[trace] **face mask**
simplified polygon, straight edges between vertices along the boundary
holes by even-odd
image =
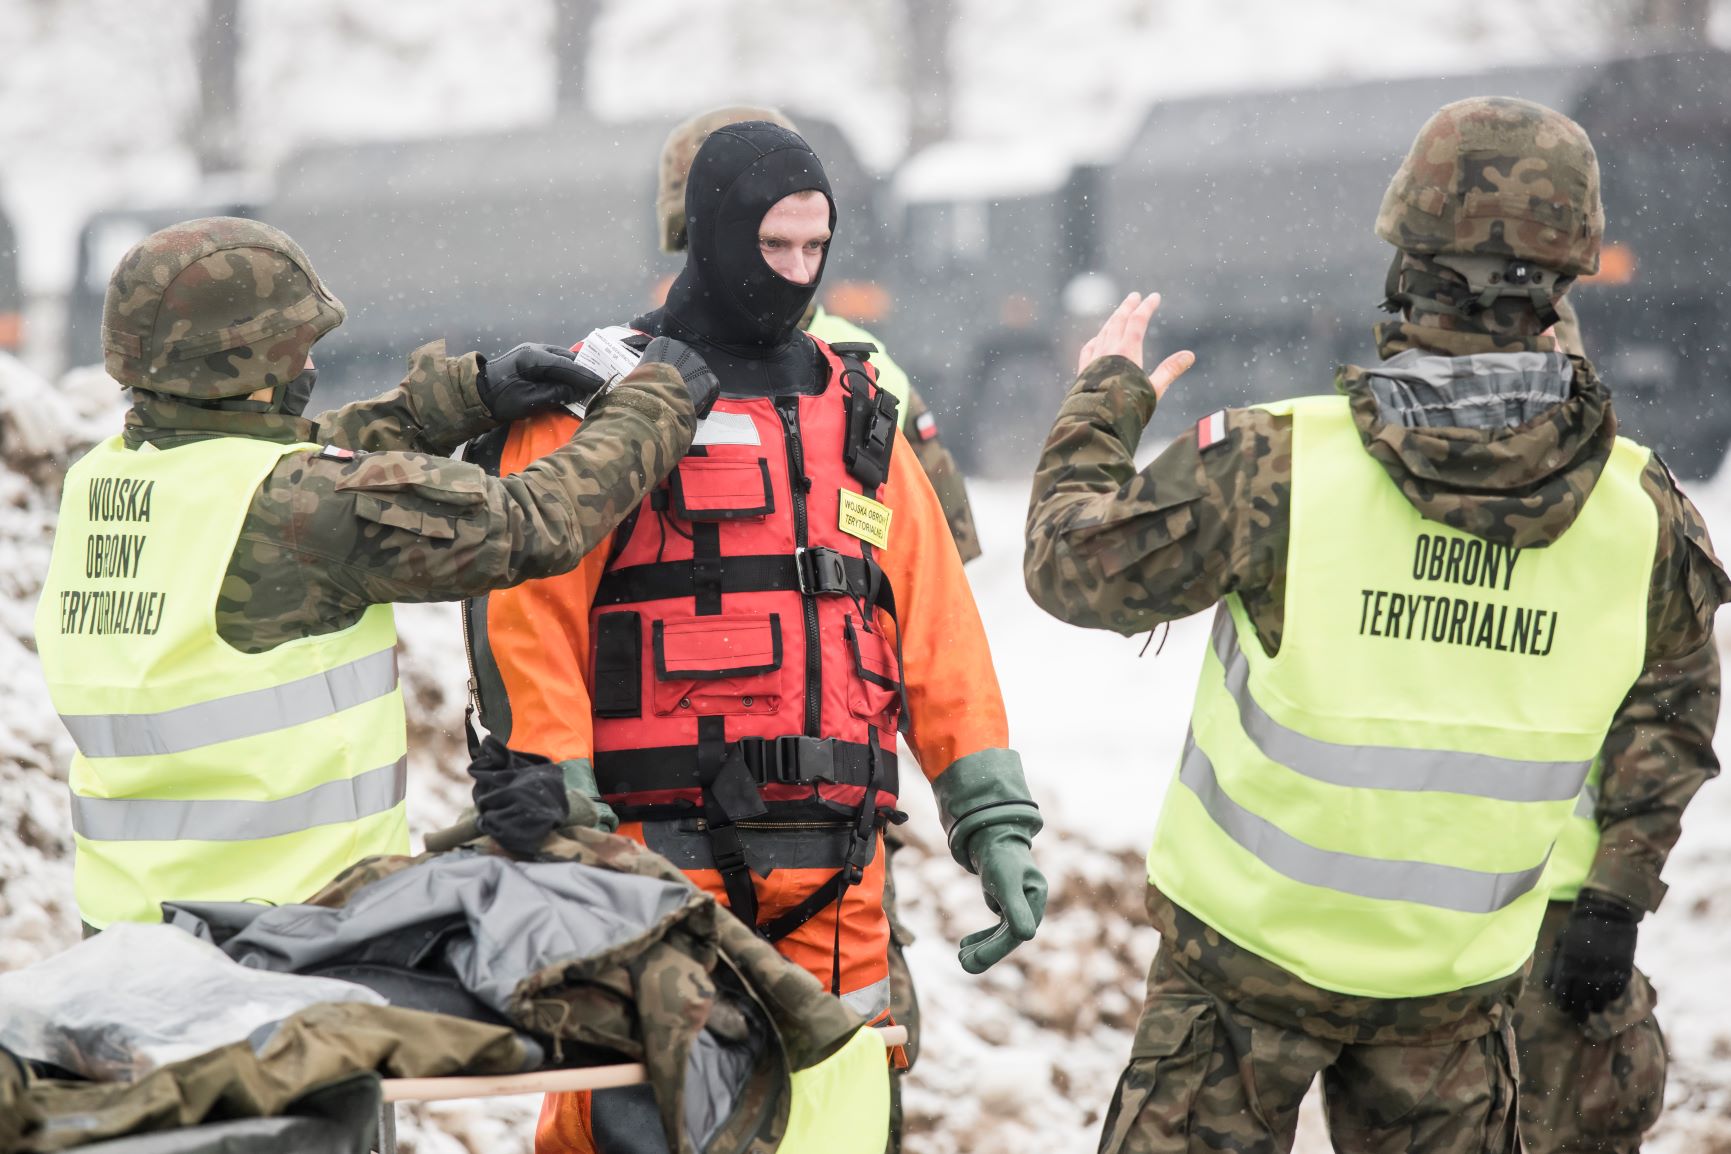
[[[305,411],[317,382],[318,369],[309,364],[307,368],[282,389],[280,411],[291,416],[301,416]]]
[[[790,340],[818,288],[817,279],[803,286],[780,277],[766,264],[758,245],[761,221],[774,204],[793,193],[816,189],[829,201],[829,226],[835,227],[834,203],[821,163],[799,135],[767,122],[744,122],[719,129],[704,142],[693,162],[686,194],[688,254],[687,263],[668,293],[667,309],[682,327],[721,347],[750,357],[783,346]]]

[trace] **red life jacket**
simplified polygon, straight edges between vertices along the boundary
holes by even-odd
[[[850,819],[856,824],[828,900],[859,879],[883,818],[894,814],[898,788],[895,739],[901,703],[900,662],[883,616],[894,617],[894,596],[868,542],[840,528],[843,490],[875,499],[886,476],[896,426],[895,399],[879,389],[857,346],[833,348],[813,338],[829,370],[826,388],[816,396],[719,400],[678,468],[619,529],[591,611],[594,767],[603,798],[626,820],[702,819],[734,912],[754,925],[756,904],[736,824]],[[807,917],[828,903],[820,892]]]

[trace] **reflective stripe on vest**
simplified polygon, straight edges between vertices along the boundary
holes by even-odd
[[[1250,666],[1239,644],[1232,615],[1223,609],[1218,611],[1210,642],[1224,669],[1227,689],[1238,703],[1240,719],[1247,735],[1268,758],[1314,780],[1337,785],[1417,792],[1440,791],[1513,801],[1553,801],[1577,797],[1592,761],[1535,762],[1440,749],[1407,749],[1393,746],[1351,745],[1317,740],[1279,724],[1258,705],[1248,689]]]
[[[347,630],[291,641],[263,654],[240,653],[216,633],[214,608],[254,493],[283,456],[315,448],[224,436],[170,450],[126,450],[119,437],[100,444],[69,470],[50,569],[37,614],[37,641],[50,694],[77,747],[69,778],[75,831],[75,890],[83,919],[98,928],[116,920],[155,920],[164,899],[302,901],[361,856],[408,851],[404,811],[406,738],[390,608],[375,605]]]
[[[1596,761],[1582,789],[1570,818],[1558,840],[1546,879],[1551,901],[1573,901],[1584,884],[1596,858],[1601,836],[1597,813],[1598,809],[1602,763]]]
[[[845,992],[840,995],[842,1002],[868,1022],[872,1022],[890,1009],[891,997],[890,979],[886,977],[876,982],[856,990]]]
[[[93,798],[72,795],[72,820],[75,833],[89,841],[237,841],[277,837],[323,826],[349,822],[386,812],[402,802],[406,789],[407,757],[350,778],[330,781],[297,795],[272,801],[216,800],[189,801],[149,798]]]
[[[1647,453],[1621,441],[1574,525],[1547,549],[1504,550],[1420,517],[1361,445],[1344,398],[1313,398],[1277,407],[1293,417],[1293,480],[1283,647],[1269,658],[1236,596],[1222,606],[1204,663],[1190,734],[1149,854],[1150,880],[1175,902],[1235,942],[1326,990],[1386,998],[1433,995],[1493,980],[1517,971],[1530,953],[1549,888],[1546,867],[1618,705],[1642,667],[1657,512],[1639,484]]]
[[[250,691],[155,714],[61,715],[62,721],[85,757],[123,757],[177,753],[221,742],[255,736],[325,718],[394,691],[399,681],[394,647],[279,686]]]

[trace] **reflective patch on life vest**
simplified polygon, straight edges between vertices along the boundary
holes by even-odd
[[[844,532],[882,549],[887,547],[893,510],[886,505],[851,490],[841,489],[840,494],[838,527]]]
[[[1221,409],[1203,418],[1198,422],[1196,431],[1199,450],[1206,450],[1226,440],[1226,419],[1225,410]]]
[[[699,423],[692,441],[692,445],[761,445],[761,439],[755,423],[748,413],[712,412]]]
[[[934,416],[929,411],[919,414],[914,423],[915,431],[922,442],[937,438],[938,432]]]

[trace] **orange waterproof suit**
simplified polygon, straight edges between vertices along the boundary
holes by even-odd
[[[932,780],[961,759],[1008,748],[1005,711],[983,628],[942,508],[895,423],[876,429],[888,465],[873,477],[867,440],[878,393],[863,368],[817,342],[830,368],[827,388],[817,396],[720,400],[676,473],[574,571],[480,598],[467,609],[483,723],[514,748],[592,767],[601,793],[624,821],[619,831],[667,856],[869,1020],[887,1018],[889,927],[883,909],[882,821],[896,815],[895,733],[905,698],[910,746]],[[514,473],[568,440],[577,418],[558,413],[517,423],[495,449],[499,472]],[[536,1148],[544,1154],[589,1148],[586,1101],[554,1094],[544,1109]]]

